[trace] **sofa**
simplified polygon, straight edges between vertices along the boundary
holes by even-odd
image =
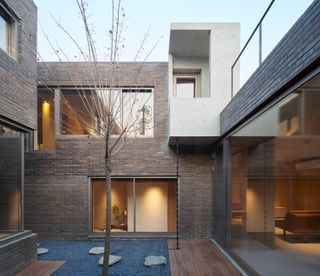
[[[288,210],[285,215],[284,219],[276,218],[275,222],[275,226],[283,229],[283,234],[285,237],[287,231],[294,233],[304,234],[305,235],[313,233],[320,233],[320,210]]]

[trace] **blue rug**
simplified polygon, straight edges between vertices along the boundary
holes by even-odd
[[[166,240],[116,240],[111,242],[111,254],[123,256],[123,258],[120,262],[115,264],[109,268],[109,275],[146,275],[144,276],[158,275],[165,276],[170,275],[170,269],[167,244]],[[40,260],[63,260],[67,262],[53,274],[55,276],[64,275],[101,275],[102,268],[97,264],[99,259],[103,255],[90,255],[88,252],[92,247],[103,246],[103,241],[56,241],[42,240],[40,243],[40,247],[48,248],[50,252],[37,258]],[[161,255],[167,257],[167,265],[154,268],[144,267],[144,258],[149,255]]]

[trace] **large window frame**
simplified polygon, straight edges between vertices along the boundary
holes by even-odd
[[[42,102],[46,102],[44,98],[40,93],[46,93],[54,99],[51,103],[52,108],[51,110],[53,118],[52,118],[54,130],[50,132],[56,137],[52,137],[52,140],[56,140],[57,137],[61,138],[62,137],[71,138],[82,137],[86,137],[89,135],[95,136],[96,134],[93,132],[73,134],[71,133],[64,133],[63,129],[62,120],[63,116],[66,116],[63,113],[63,90],[70,94],[72,90],[85,91],[87,92],[95,88],[89,87],[83,87],[79,88],[75,87],[62,87],[58,88],[38,87],[38,126],[37,130],[39,131],[34,133],[34,148],[36,149],[47,150],[54,149],[56,146],[45,147],[41,146],[41,141],[43,140],[41,136],[42,126],[41,116],[42,112],[40,106]],[[148,113],[149,119],[148,123],[150,127],[146,127],[141,130],[143,131],[136,134],[128,134],[127,137],[148,138],[153,138],[154,136],[155,121],[154,110],[154,87],[138,87],[132,88],[128,87],[124,87],[118,88],[116,87],[111,90],[123,93],[150,93],[150,98],[148,95],[146,104],[149,104],[149,108]],[[115,138],[120,135],[114,133],[110,137]],[[110,88],[103,88],[102,91]],[[119,120],[123,120],[123,118],[118,118]],[[140,117],[144,114],[140,113]],[[146,121],[142,117],[143,122]]]
[[[176,237],[176,231],[166,232],[138,232],[136,226],[136,198],[135,200],[136,194],[136,186],[140,184],[135,182],[143,180],[168,180],[175,181],[176,189],[177,192],[179,180],[176,176],[113,176],[112,179],[117,180],[132,180],[133,196],[134,215],[133,216],[133,231],[119,232],[112,232],[111,235],[115,237],[160,237],[158,236],[165,237]],[[93,229],[93,180],[105,180],[105,177],[95,177],[93,176],[88,178],[88,213],[88,237],[99,237],[104,235],[104,233],[94,232]],[[179,211],[177,204],[175,209],[176,215],[176,224],[175,226],[177,230],[178,224],[177,215]],[[176,201],[179,202],[179,196],[180,195],[176,194]]]
[[[148,102],[150,101],[151,107],[150,117],[151,117],[150,125],[151,125],[147,134],[145,133],[130,134],[128,136],[132,136],[142,138],[154,138],[154,88],[148,87],[133,87],[135,88],[127,87],[121,87],[119,88],[115,87],[110,89],[116,93],[121,92],[121,99],[123,99],[123,93],[151,93]],[[75,87],[73,88],[63,88],[59,89],[60,93],[59,118],[56,118],[56,122],[59,122],[59,128],[57,133],[62,136],[68,136],[72,137],[79,136],[95,135],[95,132],[84,134],[67,134],[63,133],[62,121],[63,111],[62,105],[63,103],[63,94],[62,96],[63,91],[74,90],[85,91],[92,90],[109,91],[110,88],[96,89],[88,87],[84,88],[79,88]],[[121,100],[121,118],[116,118],[123,121],[124,114],[123,107],[124,105]],[[118,137],[119,134],[113,133],[111,137]]]
[[[225,235],[224,240],[218,242],[223,245],[229,254],[244,268],[249,272],[256,273],[248,263],[247,263],[239,256],[233,251],[231,244],[231,231],[232,209],[232,202],[231,198],[232,194],[232,183],[231,178],[232,174],[231,161],[231,140],[230,138],[249,125],[255,120],[279,103],[295,93],[298,93],[305,90],[315,90],[312,88],[303,88],[303,85],[314,78],[320,74],[319,68],[311,72],[302,78],[290,87],[285,91],[278,97],[268,102],[258,110],[250,118],[243,121],[234,128],[221,140],[223,144],[223,160],[224,164],[223,169],[224,180],[223,181],[226,188],[224,193],[225,197],[225,215],[226,219],[225,224]],[[293,129],[290,124],[290,127],[285,129],[287,133],[280,134],[284,137],[287,137],[293,135],[299,135],[301,130],[295,127]],[[280,115],[278,118],[279,122],[281,122]]]

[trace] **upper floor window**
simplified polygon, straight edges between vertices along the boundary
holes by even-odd
[[[174,96],[180,98],[192,98],[199,97],[200,95],[200,83],[199,79],[200,79],[198,74],[194,74],[192,75],[174,75]]]
[[[120,135],[124,130],[130,136],[152,136],[153,132],[153,89],[109,89],[63,89],[61,95],[61,128],[62,134],[74,135],[92,135],[103,131],[105,125],[106,117],[108,113],[112,114],[111,131],[113,135]]]
[[[6,12],[4,8],[0,6],[0,48],[4,51],[11,56],[15,58],[17,57],[17,23],[15,19]]]

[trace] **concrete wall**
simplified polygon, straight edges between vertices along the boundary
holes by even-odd
[[[104,143],[97,139],[92,139],[89,145],[87,136],[58,136],[56,142],[56,149],[50,150],[36,151],[26,154],[25,205],[25,224],[27,228],[37,232],[41,238],[64,239],[86,239],[89,233],[88,200],[89,177],[104,176]],[[155,125],[153,138],[138,138],[124,148],[114,159],[112,174],[116,176],[172,176],[176,176],[176,156],[174,150],[168,147],[168,63],[147,63],[141,68],[139,63],[120,63],[116,80],[122,85],[132,85],[133,81],[137,79],[137,86],[154,86],[154,117]],[[182,237],[189,238],[210,238],[212,231],[212,198],[211,155],[209,149],[192,148],[182,149],[180,151],[180,193],[181,197],[180,206],[180,231]],[[74,82],[70,80],[72,76],[80,80],[87,85],[91,85],[87,78],[83,77],[86,70],[90,70],[89,64],[70,63],[62,65],[58,63],[39,64],[39,76],[47,85],[74,85]],[[103,64],[100,64],[102,72],[104,72]],[[140,78],[135,77],[140,70]]]
[[[270,99],[278,95],[287,89],[288,85],[302,76],[317,66],[320,61],[320,1],[316,0],[312,4],[274,49],[255,72],[221,113],[220,117],[221,125],[221,134],[225,134],[231,129],[240,123],[257,109],[268,103]]]
[[[14,17],[18,18],[18,58],[16,60],[0,49],[0,115],[30,128],[36,128],[36,121],[37,117],[36,112],[37,108],[36,104],[37,68],[37,9],[34,3],[30,0],[6,0],[4,1],[13,12]]]
[[[180,36],[178,31],[190,32],[191,38],[197,38],[196,31],[201,32],[202,37],[204,37],[203,31],[208,30],[208,39],[203,38],[198,41],[193,41],[190,44],[190,52],[188,53],[184,45],[179,46],[175,37],[171,37],[173,45],[171,49],[175,52],[169,54],[169,78],[170,112],[170,136],[183,136],[194,137],[209,136],[218,137],[220,134],[220,113],[222,110],[231,99],[231,67],[240,50],[240,23],[176,23],[171,26],[174,31],[172,35]],[[186,72],[194,70],[200,71],[201,77],[201,91],[200,95],[203,99],[197,98],[189,99],[173,97],[173,73],[180,72]],[[234,83],[237,88],[239,85],[239,72],[235,72],[234,77]],[[208,48],[208,52],[199,53],[197,47],[206,49]],[[207,47],[203,47],[202,43],[209,43]],[[181,47],[181,55],[179,52],[179,47]]]
[[[211,90],[211,96],[216,103],[215,109],[218,117],[222,110],[231,99],[231,67],[240,51],[240,23],[215,23],[212,25],[211,36],[210,54]],[[239,72],[234,72],[234,84],[237,88],[239,85]]]
[[[217,136],[220,131],[219,127],[220,123],[218,119],[216,111],[217,109],[217,104],[214,99],[210,98],[170,98],[170,136],[177,137],[184,137],[182,136],[190,137]]]

